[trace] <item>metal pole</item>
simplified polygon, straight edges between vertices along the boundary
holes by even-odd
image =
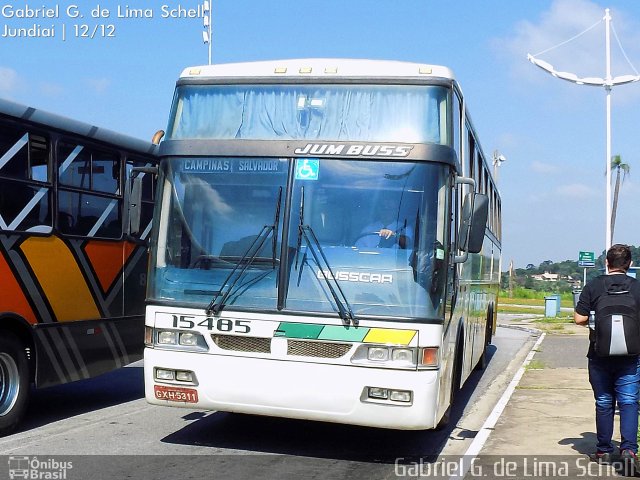
[[[611,246],[612,241],[611,222],[612,213],[611,210],[611,94],[612,86],[611,67],[610,44],[610,23],[611,17],[608,9],[606,9],[605,14],[606,56],[606,76],[605,80],[606,98],[606,240],[605,244],[607,252]]]
[[[210,0],[209,17],[209,28],[208,26],[209,34],[208,56],[208,64],[211,65],[212,63],[212,12],[213,6],[212,4],[213,0]]]

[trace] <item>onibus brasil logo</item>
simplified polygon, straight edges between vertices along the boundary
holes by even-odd
[[[67,480],[67,471],[73,468],[72,461],[61,461],[49,458],[43,460],[36,457],[20,456],[10,456],[8,461],[9,471],[9,476],[10,480],[17,479],[50,480]]]

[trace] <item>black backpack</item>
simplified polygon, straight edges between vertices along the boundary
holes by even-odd
[[[635,280],[625,275],[604,275],[603,279],[605,292],[596,299],[595,320],[595,351],[598,356],[613,356],[636,355],[640,354],[640,320],[635,298],[630,291],[631,283]]]

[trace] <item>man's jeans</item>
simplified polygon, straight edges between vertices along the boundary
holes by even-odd
[[[611,442],[613,432],[615,403],[617,402],[620,415],[621,451],[626,450],[637,452],[638,448],[637,438],[638,430],[638,406],[640,378],[640,369],[638,358],[634,357],[601,357],[589,358],[589,379],[594,393],[596,408],[597,452],[613,452],[613,446]]]

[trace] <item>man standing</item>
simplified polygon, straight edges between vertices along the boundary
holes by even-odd
[[[637,455],[638,449],[637,435],[638,431],[638,406],[640,379],[638,364],[638,355],[610,356],[598,356],[595,346],[596,335],[593,327],[589,333],[590,344],[587,356],[588,360],[589,379],[594,393],[596,410],[597,451],[591,456],[592,460],[605,463],[610,462],[613,451],[612,439],[614,422],[615,403],[617,402],[620,415],[620,432],[621,436],[620,451],[623,462],[637,472],[640,471],[640,462]],[[617,291],[629,291],[635,301],[635,319],[640,322],[640,282],[626,274],[631,264],[631,252],[629,246],[616,244],[609,249],[606,256],[608,274],[599,276],[585,285],[575,309],[574,318],[576,325],[588,325],[591,312],[595,312],[598,299],[615,285]]]

